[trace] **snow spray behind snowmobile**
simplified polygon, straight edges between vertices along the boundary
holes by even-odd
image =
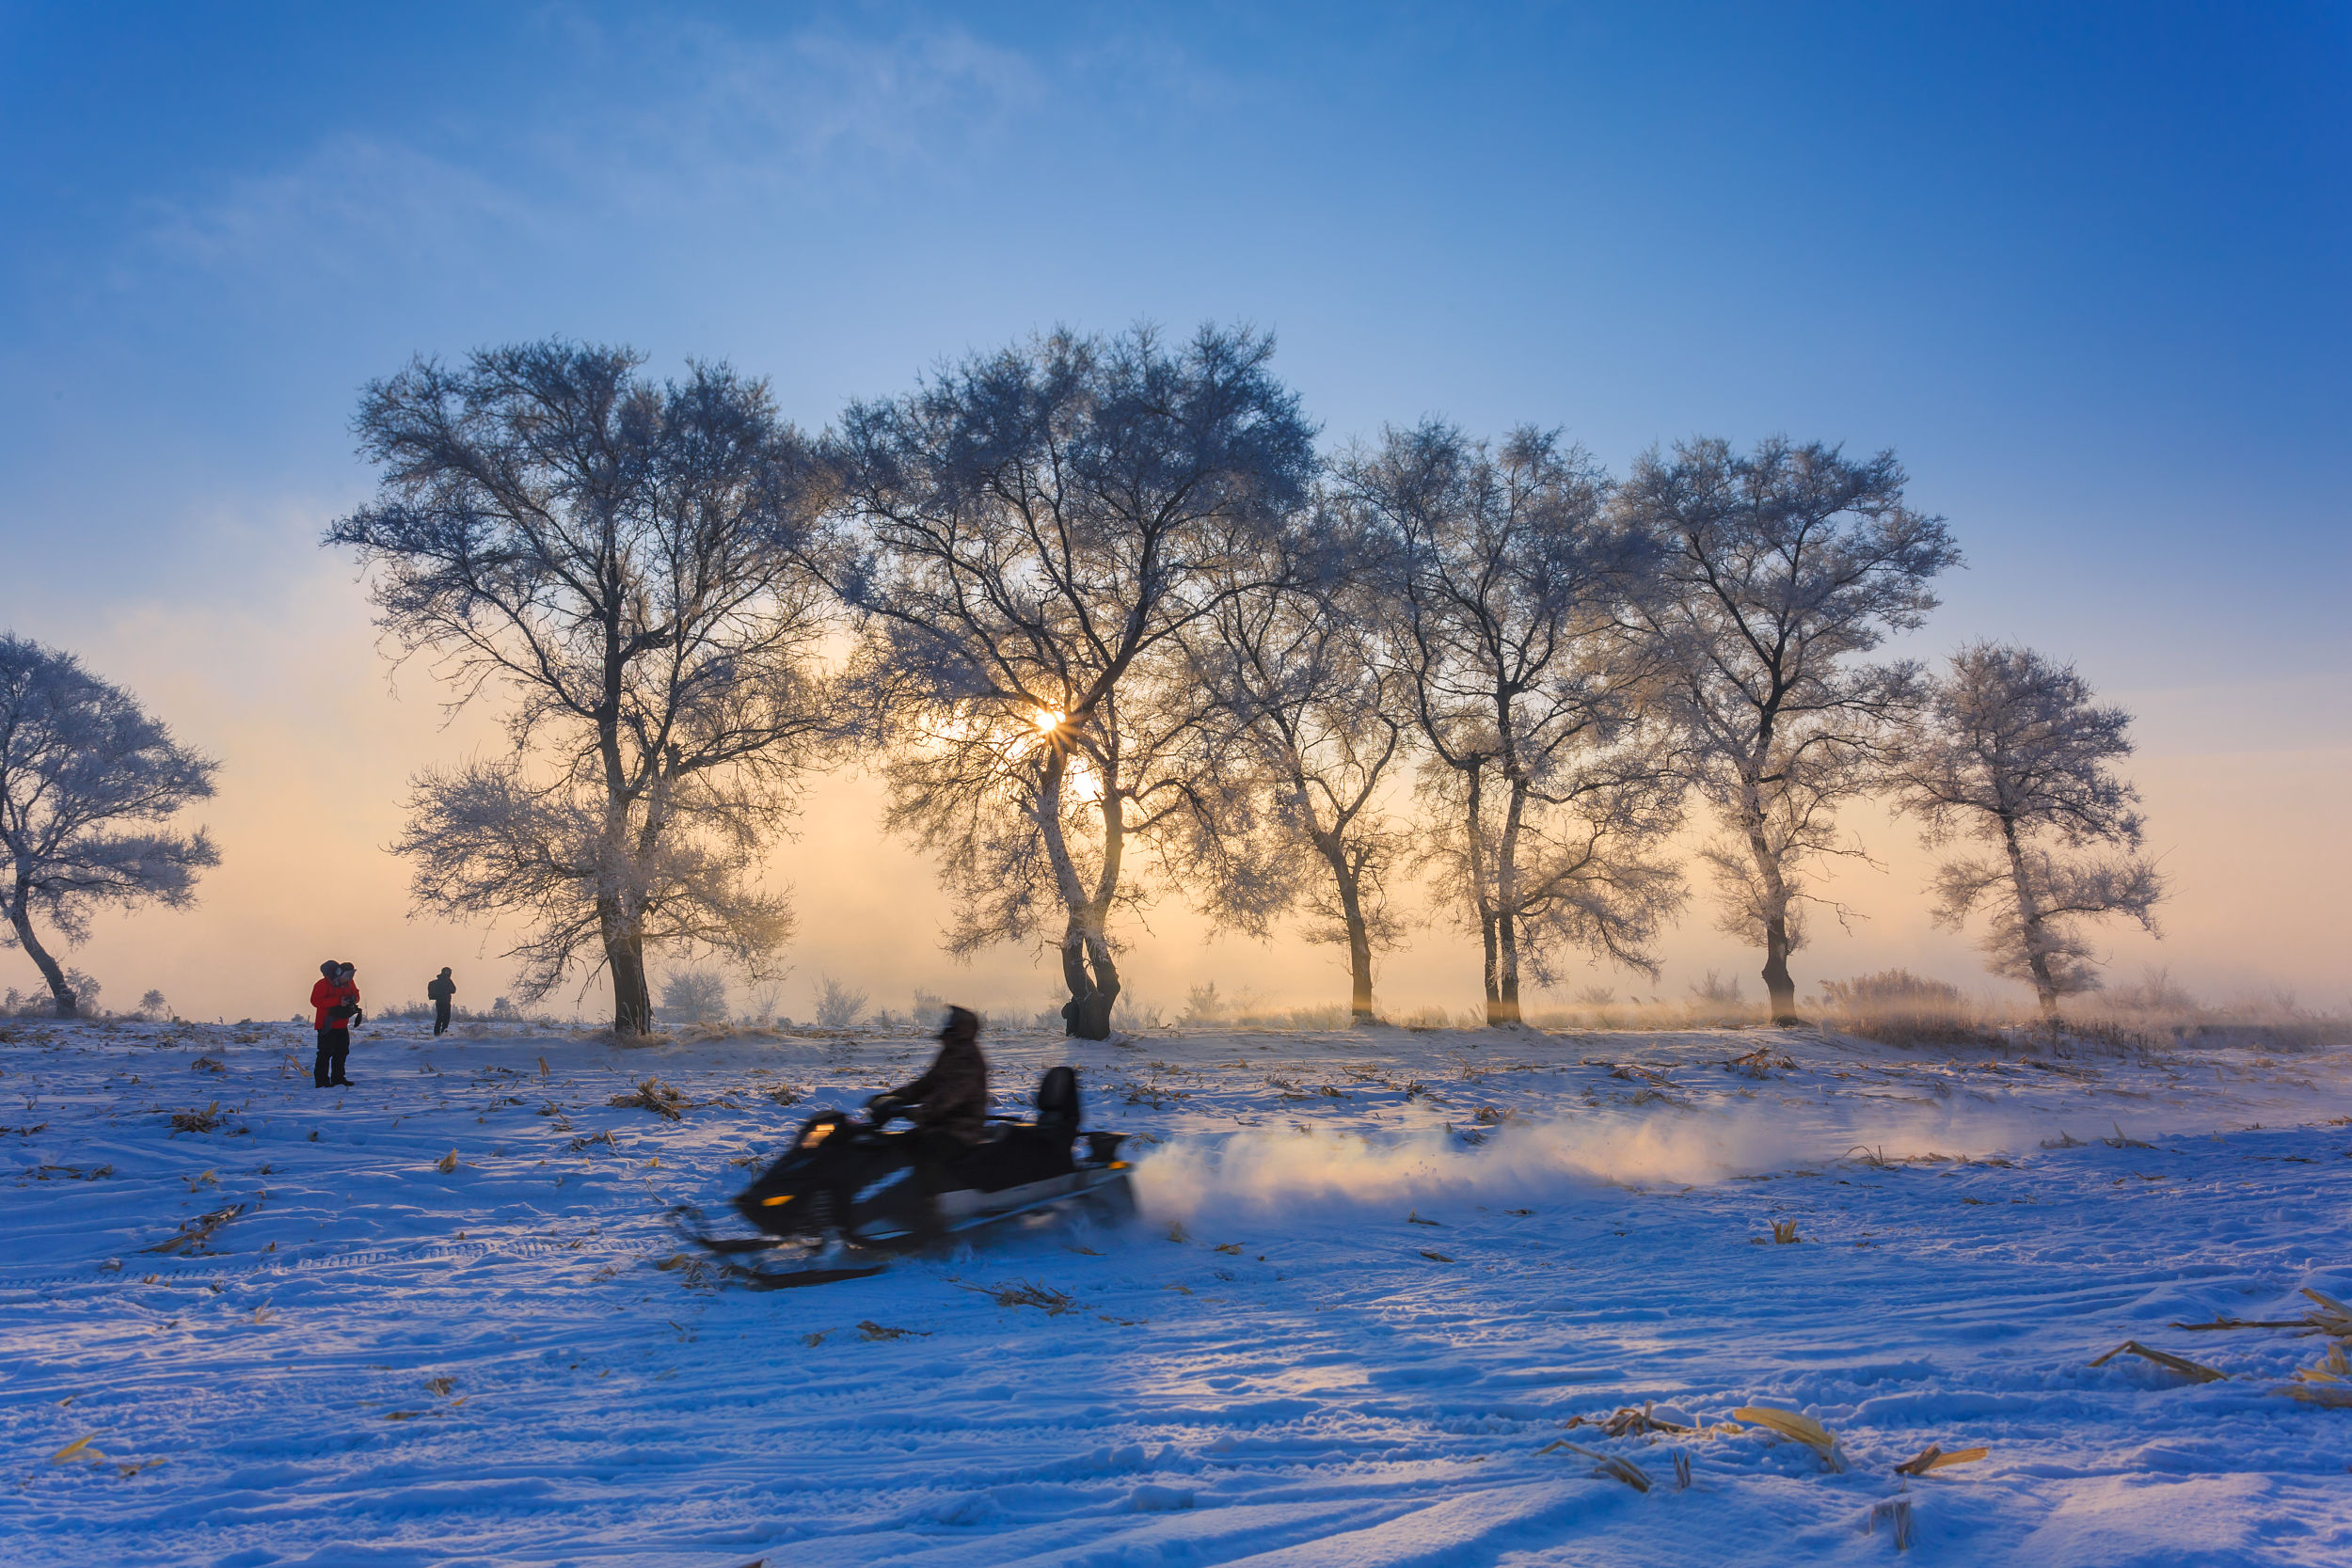
[[[983,1141],[929,1167],[918,1157],[919,1140],[835,1110],[820,1111],[804,1122],[788,1148],[732,1200],[739,1214],[763,1234],[749,1237],[715,1235],[691,1207],[675,1211],[680,1230],[690,1240],[728,1259],[799,1248],[808,1255],[800,1266],[771,1268],[735,1264],[738,1273],[766,1287],[815,1284],[878,1274],[884,1263],[858,1261],[857,1254],[916,1248],[1025,1214],[1061,1209],[1114,1223],[1132,1215],[1135,1205],[1128,1163],[1117,1156],[1125,1134],[1080,1130],[1080,1101],[1074,1069],[1059,1065],[1045,1072],[1036,1097],[1034,1120],[992,1116]]]

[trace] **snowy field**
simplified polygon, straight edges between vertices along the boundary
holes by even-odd
[[[1081,1066],[1091,1123],[1136,1132],[1144,1217],[1117,1232],[1045,1224],[842,1285],[759,1293],[677,1265],[666,1208],[721,1202],[814,1106],[850,1104],[920,1068],[926,1044],[875,1035],[701,1041],[624,1050],[548,1034],[432,1040],[362,1030],[347,1091],[314,1091],[299,1028],[14,1024],[0,1046],[9,1195],[0,1225],[0,1560],[11,1563],[1364,1564],[1853,1562],[1893,1560],[1900,1513],[1915,1562],[2223,1564],[2352,1562],[2352,1410],[2322,1403],[2328,1337],[2276,1327],[2195,1333],[2175,1324],[2312,1314],[2304,1288],[2352,1298],[2352,1053],[2270,1057],[2188,1042],[2165,1054],[1948,1060],[1800,1031],[1646,1035],[1219,1033],[1076,1046],[1038,1034],[989,1037],[1006,1103],[1058,1059]],[[1812,1448],[1732,1411],[1798,1411],[1836,1433],[1841,1474]],[[653,1075],[700,1103],[675,1121],[607,1102]],[[2229,1374],[2207,1382],[2133,1354],[2089,1364],[2129,1338]],[[1910,1479],[1892,1470],[1931,1444],[1988,1456]],[[1590,1424],[1640,1406],[1678,1431]],[[1639,1467],[1620,1479],[1561,1439]]]

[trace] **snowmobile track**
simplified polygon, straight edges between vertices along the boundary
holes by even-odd
[[[346,1254],[225,1267],[194,1269],[160,1259],[153,1266],[139,1268],[126,1261],[120,1270],[16,1278],[0,1277],[0,1297],[67,1288],[135,1286],[144,1284],[151,1275],[157,1287],[349,1271],[379,1266],[452,1259],[476,1260],[489,1257],[525,1259],[567,1252],[600,1258],[624,1249],[616,1246],[591,1248],[579,1243],[533,1242],[506,1244],[492,1243],[440,1243],[416,1249],[380,1248]]]

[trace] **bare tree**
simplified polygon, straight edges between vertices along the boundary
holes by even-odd
[[[1344,502],[1389,535],[1391,590],[1401,610],[1392,651],[1428,753],[1421,776],[1435,825],[1422,860],[1444,875],[1483,941],[1486,1022],[1500,1027],[1519,1022],[1522,976],[1549,984],[1564,945],[1655,974],[1648,944],[1682,899],[1679,876],[1657,850],[1677,821],[1680,785],[1645,705],[1653,679],[1651,644],[1629,634],[1624,602],[1648,563],[1642,539],[1615,526],[1604,509],[1608,483],[1583,451],[1534,429],[1518,429],[1495,450],[1443,423],[1388,433],[1378,450],[1353,454],[1339,467]]]
[[[1681,731],[1691,775],[1729,835],[1706,850],[1724,904],[1723,928],[1764,948],[1763,977],[1775,1022],[1795,1022],[1795,989],[1787,959],[1804,942],[1808,864],[1828,854],[1860,852],[1837,837],[1835,814],[1842,803],[1879,785],[1891,739],[1920,698],[1920,669],[1911,662],[1860,663],[1890,632],[1916,628],[1935,604],[1927,582],[1961,560],[1943,521],[1904,505],[1905,475],[1891,451],[1855,462],[1833,447],[1772,438],[1743,456],[1715,438],[1677,445],[1670,461],[1653,452],[1641,460],[1618,498],[1624,515],[1661,546],[1663,593],[1643,600],[1674,674],[1661,694]]]
[[[2129,715],[2119,707],[2095,705],[2090,689],[2071,666],[2054,664],[2031,650],[1979,641],[1955,654],[1947,677],[1935,683],[1924,722],[1899,770],[1898,799],[1925,819],[1931,847],[1966,837],[1993,847],[1994,858],[1957,858],[1939,868],[1934,883],[1938,922],[1958,928],[1976,909],[1988,909],[1992,924],[1982,943],[1994,973],[2032,985],[2044,1014],[2055,1018],[2060,997],[2100,988],[2101,980],[2084,927],[2106,916],[2122,915],[2153,931],[2153,907],[2166,893],[2162,877],[2137,852],[2144,833],[2135,787],[2112,769],[2130,752]]]
[[[380,625],[406,656],[426,652],[460,706],[495,689],[509,696],[510,755],[419,775],[398,851],[413,860],[419,907],[465,918],[520,917],[518,993],[534,1002],[580,961],[612,972],[616,1032],[643,1033],[651,1022],[644,952],[649,942],[725,956],[756,975],[790,933],[787,905],[746,881],[742,867],[786,827],[800,778],[828,733],[830,705],[816,663],[828,598],[798,563],[807,521],[822,499],[803,441],[775,415],[765,387],[711,365],[659,387],[640,377],[632,351],[549,342],[478,352],[455,371],[426,359],[367,389],[357,422],[364,454],[384,468],[378,500],[332,525],[325,542],[353,548],[370,572]]]
[[[1268,368],[1272,340],[1248,331],[1204,328],[1174,349],[1146,327],[1109,341],[1060,333],[946,370],[903,399],[855,405],[846,413],[837,454],[857,549],[835,568],[840,595],[860,612],[864,635],[851,669],[866,712],[888,741],[889,825],[943,857],[943,880],[960,899],[946,943],[960,957],[999,939],[1057,940],[1073,1034],[1104,1038],[1120,987],[1110,917],[1142,895],[1125,862],[1132,843],[1161,851],[1199,813],[1186,739],[1208,716],[1210,698],[1185,679],[1180,635],[1231,595],[1250,591],[1269,536],[1301,502],[1313,473],[1312,431]]]
[[[1194,643],[1200,687],[1216,697],[1215,715],[1199,732],[1204,757],[1200,846],[1191,858],[1210,874],[1194,879],[1195,899],[1230,924],[1263,937],[1275,914],[1303,902],[1309,916],[1307,940],[1345,948],[1355,1022],[1373,1022],[1374,964],[1403,936],[1404,923],[1388,905],[1391,880],[1410,846],[1410,833],[1388,811],[1384,796],[1407,751],[1410,700],[1378,657],[1377,628],[1393,615],[1363,554],[1371,542],[1345,538],[1341,518],[1327,517],[1311,533],[1323,560],[1266,576],[1286,585],[1226,598]]]
[[[144,713],[132,694],[87,673],[73,656],[0,633],[0,846],[9,858],[4,892],[10,932],[5,944],[24,949],[50,990],[56,1018],[74,1018],[84,998],[35,930],[38,913],[70,950],[87,938],[89,915],[103,907],[130,908],[151,900],[175,909],[193,904],[199,873],[218,864],[218,854],[204,829],[182,835],[160,827],[190,803],[212,797],[217,764],[174,742],[167,726]]]

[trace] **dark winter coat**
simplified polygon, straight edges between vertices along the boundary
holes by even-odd
[[[889,1093],[917,1127],[940,1131],[967,1144],[978,1142],[984,1133],[988,1105],[987,1065],[976,1040],[951,1037],[944,1041],[932,1066],[919,1078]]]
[[[437,1003],[447,1002],[454,995],[455,988],[453,980],[443,977],[437,977],[428,983],[426,993],[428,999]]]

